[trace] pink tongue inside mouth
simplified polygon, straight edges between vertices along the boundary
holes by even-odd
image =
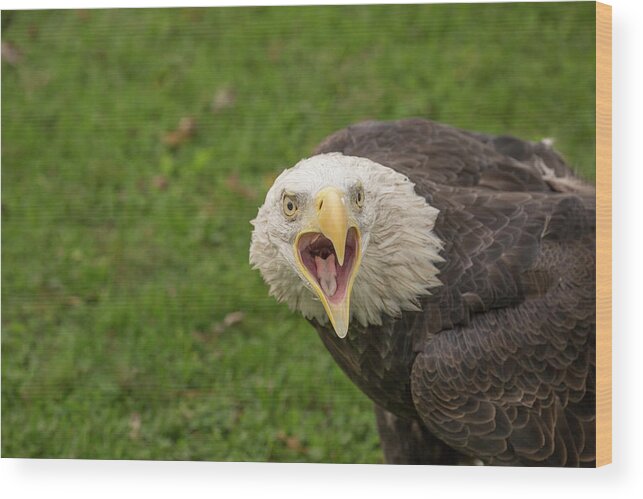
[[[335,254],[330,254],[325,260],[318,256],[315,256],[315,263],[317,275],[321,288],[328,297],[332,297],[335,293],[337,289],[337,279],[336,281],[337,271],[335,261]]]

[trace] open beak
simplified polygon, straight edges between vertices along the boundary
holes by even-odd
[[[310,225],[297,236],[294,249],[300,269],[320,299],[337,335],[342,339],[347,334],[350,318],[350,297],[353,283],[361,261],[360,233],[356,224],[351,222],[346,204],[346,196],[339,188],[328,187],[321,190],[316,197],[314,208],[315,212]]]

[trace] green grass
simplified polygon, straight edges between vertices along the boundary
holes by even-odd
[[[479,131],[515,134],[527,138],[556,137],[559,150],[588,178],[594,178],[594,4],[463,5],[145,10],[39,11],[4,13],[3,40],[21,53],[18,62],[2,64],[2,456],[28,457],[360,462],[382,462],[370,402],[337,369],[309,324],[269,297],[259,275],[248,266],[250,223],[274,175],[306,155],[328,133],[362,119],[422,116]],[[187,115],[196,120],[197,133],[172,148],[162,140]],[[225,316],[240,310],[244,319],[224,329],[220,325]],[[227,96],[213,112],[211,103],[217,93]]]

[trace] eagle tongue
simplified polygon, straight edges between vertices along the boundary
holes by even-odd
[[[334,254],[330,254],[325,260],[318,256],[315,256],[315,262],[317,275],[320,285],[326,296],[331,297],[335,294],[337,287],[336,276],[337,274]]]

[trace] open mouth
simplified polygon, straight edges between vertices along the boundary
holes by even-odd
[[[332,242],[321,233],[313,232],[305,233],[299,238],[297,247],[301,261],[313,280],[317,282],[328,301],[333,304],[338,304],[345,300],[359,247],[359,240],[356,228],[351,227],[347,234],[343,265],[340,265]]]

